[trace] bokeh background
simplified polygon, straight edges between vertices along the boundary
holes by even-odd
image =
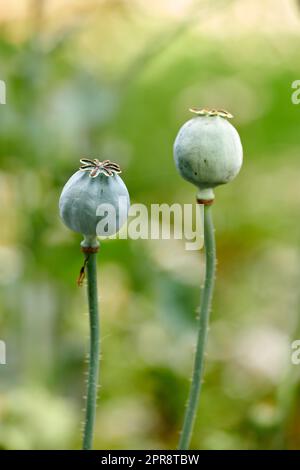
[[[191,447],[205,449],[300,449],[300,366],[291,365],[291,342],[300,338],[299,155],[300,106],[291,103],[292,82],[299,78],[300,4],[294,0],[43,0],[0,0],[0,35],[1,79],[7,83],[7,105],[0,105],[0,291],[0,338],[7,344],[7,365],[0,365],[0,449],[80,449],[85,383],[88,324],[85,290],[75,284],[83,260],[79,249],[80,237],[66,229],[59,219],[57,205],[62,186],[78,166],[80,156],[109,158],[120,163],[133,203],[194,202],[195,189],[179,177],[173,165],[172,146],[179,127],[190,117],[189,106],[223,107],[233,113],[244,146],[245,162],[239,177],[228,186],[217,189],[214,213],[218,251],[217,283],[211,319],[204,388]],[[196,314],[204,268],[203,252],[186,252],[183,241],[152,241],[110,240],[103,242],[98,260],[102,337],[101,389],[97,415],[95,449],[176,449],[189,387],[196,330]]]

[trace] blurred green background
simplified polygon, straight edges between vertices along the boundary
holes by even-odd
[[[1,77],[7,85],[6,105],[0,105],[0,223],[0,339],[7,343],[7,365],[0,365],[0,449],[59,449],[80,448],[88,339],[88,323],[85,290],[75,285],[83,257],[79,249],[80,237],[66,229],[58,217],[58,198],[65,182],[77,168],[81,156],[109,158],[120,163],[133,203],[194,202],[195,189],[179,177],[173,164],[172,145],[179,127],[190,117],[189,106],[223,107],[233,113],[244,147],[245,163],[238,178],[228,186],[217,189],[214,210],[218,255],[217,281],[211,320],[204,386],[192,444],[192,449],[300,449],[300,366],[291,365],[291,342],[300,338],[299,167],[300,106],[291,104],[292,82],[299,78],[300,5],[294,0],[72,0],[0,1],[0,35]],[[196,314],[204,268],[203,252],[186,251],[182,241],[136,241],[110,240],[103,242],[98,259],[102,338],[101,388],[97,416],[95,449],[176,449],[189,387],[196,330]]]

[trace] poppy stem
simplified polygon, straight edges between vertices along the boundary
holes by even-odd
[[[97,270],[96,259],[97,253],[89,253],[85,252],[86,267],[87,273],[87,289],[89,312],[90,338],[90,343],[89,366],[87,388],[87,394],[86,411],[83,440],[83,450],[91,450],[93,446],[94,424],[95,426],[96,408],[98,382],[99,368],[99,357],[100,353],[99,328],[98,298],[97,291]]]
[[[186,450],[189,448],[196,416],[201,389],[203,373],[204,355],[208,329],[209,317],[214,285],[216,258],[216,251],[215,244],[214,229],[210,205],[204,205],[204,236],[205,250],[206,270],[204,287],[201,298],[200,313],[198,329],[198,335],[191,386],[189,398],[184,419],[184,422],[179,444],[179,450]]]

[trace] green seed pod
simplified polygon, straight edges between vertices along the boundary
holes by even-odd
[[[224,110],[191,109],[191,111],[198,115],[184,124],[179,131],[174,144],[174,157],[176,166],[182,177],[195,185],[199,188],[198,198],[206,200],[213,199],[214,196],[212,188],[227,183],[236,177],[241,167],[243,158],[243,151],[239,135],[235,128],[225,119],[233,117],[231,114]]]
[[[67,227],[76,232],[83,234],[85,238],[83,246],[97,244],[95,236],[111,236],[118,232],[127,219],[130,203],[128,191],[122,179],[118,175],[121,171],[119,165],[113,163],[108,160],[101,162],[98,160],[82,159],[80,170],[73,174],[64,187],[60,197],[59,204],[60,216]]]

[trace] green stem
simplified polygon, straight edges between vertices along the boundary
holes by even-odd
[[[193,371],[191,388],[182,431],[179,444],[179,450],[185,450],[189,448],[191,437],[196,416],[201,386],[203,372],[204,354],[208,328],[209,316],[214,284],[216,257],[214,230],[210,204],[204,207],[204,239],[205,247],[206,269],[204,288],[201,299],[200,313],[197,344],[194,362],[194,367]]]
[[[97,391],[98,385],[99,361],[100,348],[99,337],[99,320],[98,307],[97,284],[97,272],[96,259],[97,253],[91,253],[89,254],[85,254],[87,260],[87,288],[89,311],[90,337],[90,345],[89,366],[87,392],[86,412],[83,441],[83,449],[88,450],[92,449],[95,418],[96,412]]]

